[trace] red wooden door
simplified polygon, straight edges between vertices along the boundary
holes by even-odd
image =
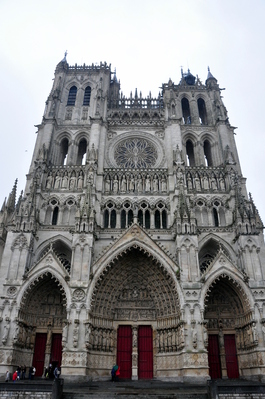
[[[42,376],[44,370],[45,350],[46,346],[47,334],[45,333],[36,333],[35,344],[32,367],[33,365],[36,369],[35,377],[36,376]]]
[[[118,330],[117,343],[117,364],[120,368],[120,378],[129,379],[131,379],[132,373],[132,331],[131,326],[119,326]]]
[[[223,377],[222,376],[221,372],[220,357],[219,346],[218,335],[209,335],[208,338],[208,356],[209,368],[209,372],[211,379],[215,379]]]
[[[151,326],[139,326],[138,329],[138,379],[149,379],[153,378],[153,335]]]
[[[62,354],[62,334],[54,334],[52,335],[52,339],[51,356],[50,361],[54,367],[57,366],[61,366]]]
[[[227,374],[228,378],[239,378],[239,373],[237,357],[236,348],[235,335],[233,334],[226,334],[228,335],[224,335],[224,344],[225,348],[226,362]]]

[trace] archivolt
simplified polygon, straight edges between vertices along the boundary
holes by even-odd
[[[176,282],[160,262],[147,251],[136,244],[126,249],[112,260],[103,271],[96,281],[91,301],[91,313],[95,316],[110,318],[114,318],[115,309],[117,309],[125,291],[146,292],[146,296],[152,304],[150,307],[155,311],[156,317],[165,317],[179,315],[179,300]]]
[[[208,286],[205,290],[204,301],[206,306],[212,290],[219,284],[223,287],[226,287],[231,290],[232,289],[236,294],[241,303],[242,309],[245,313],[250,312],[253,306],[251,305],[254,305],[250,303],[251,299],[250,293],[247,294],[246,291],[241,283],[228,273],[223,273],[214,278],[214,279]]]
[[[63,286],[59,280],[51,273],[49,271],[45,271],[33,279],[28,285],[25,289],[20,300],[21,307],[27,306],[28,301],[30,301],[31,297],[38,286],[46,283],[50,280],[54,280],[58,286],[61,292],[62,298],[65,305],[66,307],[67,305],[67,298],[65,290]]]

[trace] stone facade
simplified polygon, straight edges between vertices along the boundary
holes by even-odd
[[[217,81],[209,70],[205,85],[189,72],[182,73],[179,85],[170,81],[162,86],[162,91],[157,98],[144,98],[137,91],[127,99],[121,94],[118,80],[106,63],[69,67],[65,57],[56,67],[53,86],[47,100],[44,116],[40,125],[25,190],[16,201],[16,184],[2,208],[0,215],[0,371],[22,364],[31,365],[36,359],[36,339],[44,338],[43,358],[38,367],[43,367],[56,360],[61,364],[63,377],[108,378],[119,351],[117,336],[120,326],[132,326],[131,378],[139,378],[138,326],[152,326],[152,378],[207,380],[211,374],[212,337],[216,338],[221,377],[229,377],[226,337],[234,337],[239,375],[251,378],[263,375],[265,370],[265,253],[262,222],[251,196],[247,195],[245,179],[242,175],[234,137],[234,129],[230,124]],[[61,337],[62,360],[59,356],[54,347],[54,336]]]

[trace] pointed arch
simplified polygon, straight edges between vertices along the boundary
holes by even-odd
[[[137,248],[142,253],[146,254],[146,256],[157,264],[159,268],[163,269],[166,274],[170,277],[175,284],[179,299],[180,306],[183,306],[184,302],[183,294],[176,276],[179,269],[176,265],[176,261],[171,259],[161,248],[154,244],[154,243],[143,230],[140,226],[134,224],[121,236],[119,240],[96,261],[92,267],[91,274],[93,277],[88,294],[88,305],[91,306],[92,296],[93,292],[98,281],[100,281],[104,275],[105,271],[110,268],[117,260],[122,258],[127,252]]]
[[[89,304],[90,312],[93,318],[113,318],[119,320],[128,317],[133,317],[130,311],[127,317],[123,314],[128,312],[128,304],[138,299],[138,307],[139,307],[137,319],[141,319],[141,313],[145,319],[155,320],[159,317],[166,318],[171,317],[180,318],[180,311],[181,305],[179,297],[179,287],[176,279],[168,269],[140,245],[137,243],[131,245],[117,255],[109,262],[101,268],[101,272],[97,271],[95,275],[89,291]],[[132,307],[131,311],[136,312]]]
[[[28,295],[32,289],[36,287],[39,282],[46,278],[48,278],[55,281],[58,285],[64,299],[65,305],[67,309],[71,302],[71,293],[69,288],[65,280],[61,274],[55,269],[51,271],[49,267],[45,266],[40,269],[42,270],[37,270],[30,275],[21,289],[18,294],[17,298],[17,302],[24,305]]]

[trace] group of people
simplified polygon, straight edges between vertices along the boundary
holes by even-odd
[[[56,366],[54,369],[51,363],[49,366],[50,367],[45,367],[44,375],[45,379],[51,379],[53,378],[58,379],[60,375],[60,367]]]
[[[19,366],[17,367],[15,372],[12,375],[12,381],[15,382],[19,380],[25,380],[26,378],[26,373],[27,369],[25,365],[23,366]],[[34,366],[30,366],[32,367],[29,367],[28,378],[30,380],[34,379],[36,369]],[[6,382],[10,381],[11,375],[11,374],[8,369],[6,372],[5,379]]]

